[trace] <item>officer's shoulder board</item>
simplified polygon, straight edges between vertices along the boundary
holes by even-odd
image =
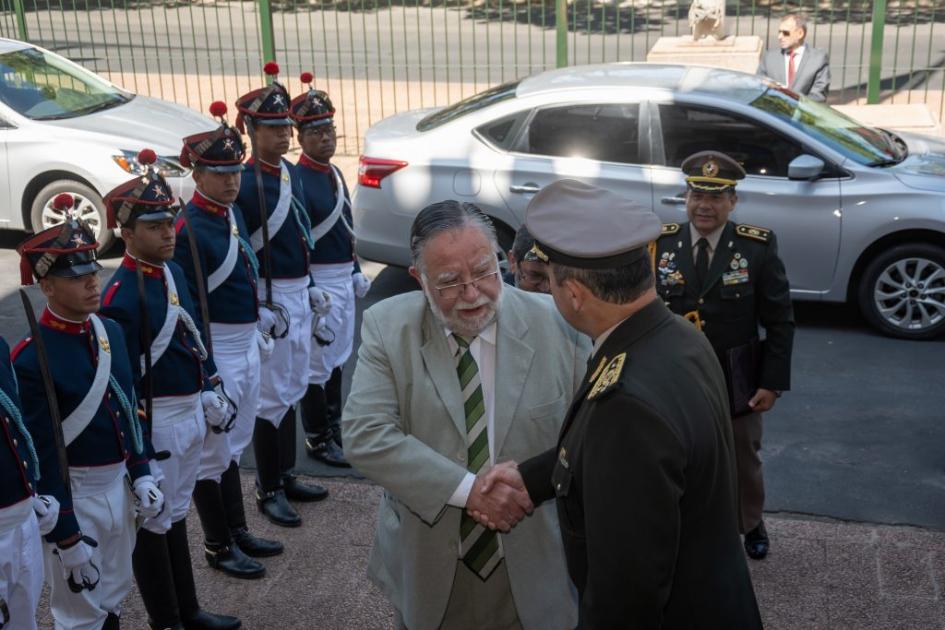
[[[661,237],[676,234],[681,228],[680,223],[664,223],[661,227]]]
[[[28,336],[22,340],[11,350],[10,354],[10,358],[11,362],[15,362],[18,357],[22,352],[32,341],[32,336]]]
[[[765,228],[744,224],[740,224],[736,226],[736,233],[738,236],[747,238],[761,242],[766,243],[771,239],[771,231]]]
[[[626,360],[626,352],[622,352],[616,356],[602,369],[596,371],[597,377],[592,387],[587,396],[587,400],[592,400],[605,395],[616,388]]]
[[[111,285],[106,292],[102,302],[105,307],[110,306],[113,299],[116,293],[121,285],[121,281],[117,280]]]

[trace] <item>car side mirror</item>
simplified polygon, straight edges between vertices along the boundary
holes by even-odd
[[[819,176],[823,173],[825,165],[824,161],[814,156],[806,154],[802,154],[791,161],[788,166],[788,178],[791,180],[812,180]]]

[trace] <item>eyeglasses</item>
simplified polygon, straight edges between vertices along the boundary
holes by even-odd
[[[549,282],[549,277],[547,273],[541,273],[532,271],[528,271],[520,269],[518,273],[520,281],[528,284],[537,286],[544,282]]]
[[[792,31],[788,30],[778,30],[779,34],[783,36],[790,36],[792,33]]]
[[[498,275],[499,271],[495,270],[477,277],[468,282],[462,282],[439,286],[435,287],[441,298],[448,299],[454,299],[465,293],[467,286],[471,286],[480,291],[480,284],[486,282],[493,282]]]

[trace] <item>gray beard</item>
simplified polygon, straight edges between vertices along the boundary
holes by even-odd
[[[478,319],[467,322],[456,318],[449,318],[438,306],[424,284],[423,291],[434,317],[438,323],[452,332],[464,337],[472,337],[477,335],[494,322],[497,318],[503,288],[500,283],[498,294],[494,302],[489,303],[490,311]]]

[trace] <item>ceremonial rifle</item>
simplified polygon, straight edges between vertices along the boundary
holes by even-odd
[[[253,157],[253,167],[258,197],[259,212],[263,237],[263,270],[265,278],[265,304],[268,309],[273,310],[272,288],[269,233],[268,224],[268,211],[262,176],[260,160],[257,150],[255,123],[250,117],[246,117],[246,127],[250,140]]]

